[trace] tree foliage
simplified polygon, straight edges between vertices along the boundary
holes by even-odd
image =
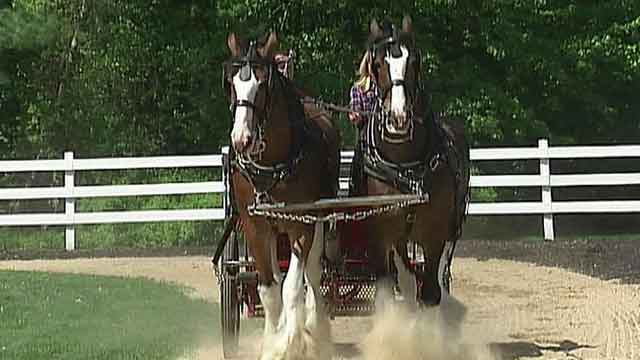
[[[553,143],[635,142],[640,136],[639,103],[634,99],[640,91],[640,5],[637,1],[517,0],[454,1],[450,0],[383,1],[301,0],[136,0],[89,1],[85,0],[13,0],[0,5],[0,153],[4,157],[60,156],[63,150],[74,150],[80,157],[122,155],[211,153],[227,142],[230,116],[220,85],[220,64],[227,55],[225,36],[231,31],[258,34],[271,29],[278,31],[283,47],[296,49],[296,81],[328,100],[345,104],[358,61],[364,49],[369,19],[387,17],[399,21],[404,12],[412,15],[423,60],[424,77],[428,82],[436,108],[464,117],[473,146],[532,144],[538,136],[550,136]],[[344,131],[351,131],[342,119]]]

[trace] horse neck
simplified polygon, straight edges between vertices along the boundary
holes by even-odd
[[[292,146],[294,139],[294,132],[293,123],[290,119],[292,112],[287,100],[287,90],[284,83],[277,79],[270,95],[270,110],[268,116],[265,120],[264,137],[266,144],[260,163],[268,166],[289,161],[296,154],[291,154]]]

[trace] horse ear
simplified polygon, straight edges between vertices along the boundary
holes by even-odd
[[[402,23],[402,28],[403,32],[408,33],[413,33],[413,29],[412,18],[408,14],[404,16]]]
[[[258,51],[263,58],[271,57],[278,44],[278,39],[276,34],[273,30],[269,35],[265,45],[258,49]]]
[[[227,40],[227,44],[229,49],[231,53],[234,57],[240,56],[241,49],[240,48],[239,40],[235,33],[230,33],[228,36]]]
[[[405,15],[403,19],[402,17],[402,31],[407,32],[405,33],[413,34],[413,20],[411,20],[411,16],[407,15]]]
[[[370,25],[370,33],[373,37],[377,37],[382,36],[382,30],[379,25],[376,19],[375,18],[371,20]]]

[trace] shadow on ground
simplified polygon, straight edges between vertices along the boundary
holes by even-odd
[[[591,349],[596,348],[591,345],[581,344],[568,340],[563,340],[554,345],[539,345],[535,343],[524,341],[504,342],[492,343],[488,345],[491,352],[498,355],[500,360],[515,360],[523,358],[529,358],[542,357],[544,352],[552,352],[565,355],[567,357],[573,357],[578,358],[571,352],[581,349]],[[341,359],[351,359],[360,358],[362,354],[357,344],[351,343],[334,343],[335,353],[339,355]]]
[[[568,357],[572,356],[571,352],[580,349],[590,349],[595,347],[590,345],[579,344],[569,340],[563,340],[555,345],[543,346],[530,342],[522,341],[495,343],[491,343],[490,348],[494,353],[499,354],[501,360],[516,360],[525,357],[539,357],[543,356],[543,351],[559,353],[563,353]]]

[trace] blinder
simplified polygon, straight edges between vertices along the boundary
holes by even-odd
[[[254,41],[250,41],[247,52],[244,56],[227,61],[223,63],[223,74],[222,78],[223,84],[223,88],[226,94],[230,94],[230,80],[229,75],[235,71],[234,69],[238,69],[240,81],[250,81],[253,71],[253,67],[256,65],[262,66],[267,69],[267,86],[269,90],[272,84],[273,70],[274,66],[273,62],[268,59],[265,59],[259,56],[257,50],[257,43]],[[230,106],[231,113],[233,113],[237,107],[248,107],[255,110],[256,105],[250,101],[246,100],[235,100]]]
[[[241,57],[232,59],[223,63],[223,87],[226,93],[229,89],[229,83],[228,78],[230,73],[234,72],[234,69],[238,69],[239,75],[241,81],[250,81],[254,65],[259,65],[264,67],[267,69],[268,87],[271,88],[274,63],[268,59],[263,58],[258,55],[257,49],[257,45],[255,41],[251,41],[246,54]]]
[[[391,35],[378,40],[371,45],[369,49],[369,55],[371,59],[375,59],[377,51],[384,50],[394,58],[402,57],[400,35],[397,28],[393,26]],[[416,64],[416,74],[419,80],[420,74],[422,57],[419,51],[416,48],[415,51],[410,52],[407,62]],[[378,65],[374,63],[371,68],[376,78],[378,75]],[[392,82],[392,85],[405,85],[398,83]]]

